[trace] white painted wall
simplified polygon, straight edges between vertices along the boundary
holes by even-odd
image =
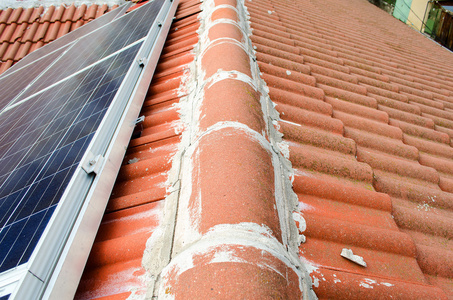
[[[413,0],[412,3],[411,7],[411,11],[409,13],[407,24],[420,31],[422,27],[422,22],[424,18],[425,14],[426,7],[428,2],[428,0]]]

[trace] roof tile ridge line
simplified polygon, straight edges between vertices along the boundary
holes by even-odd
[[[269,260],[275,260],[272,262],[289,266],[295,273],[300,261],[294,263],[294,257],[285,252],[285,245],[277,241],[272,231],[267,226],[251,222],[246,222],[227,224],[219,224],[208,227],[208,231],[203,234],[200,230],[201,208],[193,215],[187,214],[190,209],[188,204],[191,199],[193,179],[192,173],[197,171],[196,161],[200,156],[200,152],[193,156],[198,146],[206,139],[213,136],[218,132],[227,131],[232,128],[236,130],[235,134],[245,142],[253,142],[259,145],[267,158],[271,169],[275,155],[271,148],[278,149],[278,145],[272,146],[266,139],[267,127],[272,125],[264,125],[257,128],[251,124],[246,125],[239,122],[223,122],[221,117],[210,124],[206,124],[201,116],[201,109],[206,108],[205,100],[210,97],[205,97],[205,89],[224,82],[228,79],[242,83],[250,89],[249,93],[256,93],[261,103],[261,98],[256,89],[251,83],[252,70],[249,69],[248,74],[242,74],[238,71],[222,71],[217,68],[213,69],[208,66],[205,71],[203,59],[207,56],[200,56],[200,50],[210,44],[209,33],[206,28],[211,20],[212,14],[215,10],[215,1],[205,1],[202,5],[202,11],[200,15],[201,25],[199,30],[200,40],[195,48],[196,54],[195,60],[191,67],[192,75],[186,87],[190,90],[187,99],[181,99],[181,116],[187,125],[182,137],[178,153],[173,161],[169,182],[173,182],[173,187],[165,203],[170,209],[165,209],[164,216],[169,222],[163,222],[162,230],[151,237],[147,244],[148,263],[144,256],[143,263],[149,267],[158,267],[150,272],[152,277],[158,281],[156,287],[152,286],[153,291],[148,290],[148,296],[154,295],[164,298],[172,298],[177,294],[184,294],[186,287],[181,286],[181,280],[178,282],[173,279],[190,269],[195,269],[194,260],[195,256],[201,257],[205,254],[213,254],[214,258],[209,262],[248,262],[246,257],[233,256],[239,254],[234,252],[234,245],[240,245],[242,253],[245,246],[244,241],[249,239],[238,239],[227,244],[223,243],[219,244],[214,243],[215,238],[223,234],[226,240],[228,233],[236,232],[245,235],[254,234],[255,239],[263,239],[267,241],[252,249],[258,249],[260,253],[267,251],[268,258],[267,271],[279,273],[269,265]],[[159,269],[166,264],[161,261],[162,255],[167,262],[171,251],[173,256],[169,263],[161,273]],[[219,246],[232,248],[225,252],[208,252]],[[251,49],[251,42],[243,32],[239,34],[239,40],[249,41],[247,48]],[[168,245],[173,235],[169,238],[165,232],[176,232],[174,245]],[[296,275],[297,282],[296,286],[300,293],[301,274]],[[281,176],[277,171],[275,175],[277,183]],[[293,219],[292,220],[294,231],[298,232]],[[196,290],[200,287],[192,284],[192,288]],[[281,272],[277,275],[281,278],[285,273]],[[260,261],[255,261],[255,266],[259,263],[267,263]],[[247,54],[247,58],[251,61],[251,54]],[[276,223],[280,224],[280,220],[276,216]],[[279,162],[277,170],[281,171],[281,167]],[[211,245],[207,248],[202,246],[207,244]],[[255,65],[255,76],[258,69]],[[237,43],[229,43],[237,47]],[[223,44],[228,45],[223,38]],[[248,265],[254,264],[249,260]],[[269,249],[269,245],[276,245]],[[215,34],[222,30],[217,29]],[[250,82],[244,78],[250,78]],[[175,207],[179,207],[177,213]],[[288,273],[288,267],[284,272]],[[210,280],[206,280],[209,286]],[[196,192],[201,194],[200,189]],[[289,176],[286,176],[289,183]],[[168,229],[175,226],[175,229]],[[231,1],[236,6],[235,1]],[[256,131],[250,127],[255,127]],[[263,143],[268,147],[263,147]],[[298,242],[296,246],[291,248],[297,248]],[[153,251],[157,255],[152,255]],[[274,264],[274,268],[279,268]],[[164,243],[165,237],[167,244]],[[162,251],[163,246],[166,250]],[[224,281],[225,277],[220,278]],[[305,279],[309,278],[308,274]],[[262,132],[262,136],[258,131]],[[226,226],[228,230],[224,230]]]

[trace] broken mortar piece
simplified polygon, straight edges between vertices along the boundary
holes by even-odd
[[[367,265],[363,258],[361,256],[355,255],[353,253],[351,249],[343,248],[341,254],[341,256],[361,266],[366,267],[367,267]]]
[[[298,241],[300,246],[301,244],[306,242],[306,237],[302,234],[298,236]]]

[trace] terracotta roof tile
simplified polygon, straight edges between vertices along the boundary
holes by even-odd
[[[17,8],[16,10],[15,8],[9,17],[7,22],[5,22],[9,25],[13,23],[19,23],[18,21],[23,11],[23,8]]]
[[[2,43],[9,42],[15,31],[17,27],[17,24],[13,24],[6,27],[2,32],[2,34],[0,38],[0,42]]]
[[[25,23],[29,23],[29,20],[33,13],[35,9],[33,8],[29,8],[25,10],[24,10],[21,15],[20,18],[17,22],[19,24]]]
[[[56,39],[61,25],[61,22],[57,21],[58,22],[52,22],[50,23],[45,35],[43,38],[43,42],[46,43],[48,43]]]
[[[31,24],[32,23],[38,22],[39,18],[40,18],[44,11],[44,7],[42,6],[39,7],[34,9],[32,14],[28,22]]]
[[[9,8],[5,10],[2,10],[0,17],[0,24],[6,24],[10,16],[13,12],[13,9],[11,8]]]
[[[2,58],[5,54],[8,48],[9,44],[10,43],[1,43],[0,46],[0,55]]]
[[[242,6],[231,0],[204,1],[202,15],[198,0],[182,0],[142,108],[146,120],[137,127],[126,154],[75,299],[122,299],[151,292],[139,277],[152,273],[141,264],[170,246],[168,257],[153,261],[163,267],[155,294],[170,294],[177,297],[213,298],[223,296],[266,298],[270,295],[287,299],[300,299],[311,287],[298,285],[304,278],[275,254],[254,246],[234,245],[225,240],[206,249],[202,242],[213,241],[211,233],[223,227],[249,223],[265,224],[268,236],[278,243],[297,240],[296,253],[309,268],[314,290],[319,298],[350,299],[394,298],[401,299],[445,299],[453,297],[453,235],[453,66],[451,54],[365,1],[301,0],[288,2],[282,0],[246,1],[252,33],[250,39],[256,54],[255,58],[248,42]],[[106,12],[108,8],[93,6],[53,12],[37,22],[48,24],[41,29],[34,24],[22,35],[17,33],[17,24],[9,21],[20,16],[16,11],[2,11],[0,24],[10,22],[15,29],[3,29],[4,42],[0,46],[1,70],[26,53],[78,26],[80,19],[89,20]],[[288,211],[278,209],[276,182],[286,178],[276,170],[284,168],[276,147],[268,151],[262,145],[272,145],[274,126],[281,132],[294,175],[292,184],[300,211],[286,202]],[[177,110],[188,101],[195,107],[196,127],[190,128],[190,146],[181,154],[181,143],[187,143],[187,131],[180,135],[184,123]],[[171,197],[178,197],[177,223],[170,226],[165,218]],[[170,227],[172,243],[158,246],[150,236]],[[191,165],[190,178],[183,169],[169,190],[168,184],[170,173],[187,160]],[[360,266],[339,255],[345,247],[365,260],[367,267]],[[292,231],[285,231],[285,214],[292,214]],[[280,118],[264,116],[262,109],[272,111],[275,106]],[[197,223],[197,237],[187,234]],[[187,265],[183,258],[188,256],[192,267],[177,268]],[[195,79],[197,88],[185,84]],[[218,24],[206,25],[207,20],[217,20]],[[259,73],[260,84],[251,84]],[[259,72],[253,72],[254,58]],[[243,132],[228,123],[245,128]],[[284,199],[292,197],[286,189]],[[233,260],[222,261],[223,254]]]
[[[87,21],[95,18],[98,9],[98,5],[94,4],[87,9],[87,10],[83,19]]]
[[[60,7],[56,8],[53,13],[49,21],[52,23],[53,23],[57,21],[62,21],[63,15],[65,13],[66,9],[64,5],[60,5]]]
[[[4,53],[3,59],[7,61],[8,60],[14,60],[14,56],[15,57],[17,52],[21,45],[21,43],[17,41],[12,44],[9,44],[8,50],[7,48],[5,55]]]
[[[28,23],[24,23],[22,24],[17,26],[14,32],[10,38],[9,40],[10,42],[19,40],[23,35],[28,26]]]
[[[73,31],[80,27],[84,25],[86,23],[82,20],[84,19],[81,19],[77,21],[73,23],[72,23],[70,31]]]
[[[177,92],[181,82],[181,77],[194,57],[191,51],[197,40],[195,31],[199,28],[197,18],[186,24],[184,18],[176,20],[170,31],[174,33],[169,36],[164,51],[168,54],[159,63],[141,114],[145,116],[145,121],[140,124],[139,134],[131,141],[109,202],[106,213],[88,263],[75,299],[99,298],[120,299],[128,298],[132,286],[140,293],[146,292],[146,286],[137,277],[145,272],[142,266],[142,258],[146,242],[160,222],[164,200],[167,194],[164,184],[167,179],[166,174],[171,166],[171,157],[177,150],[179,138],[175,132],[174,122],[179,122],[178,112],[172,106],[183,94]],[[114,278],[125,278],[127,284]],[[191,5],[200,6],[197,1]],[[132,254],[125,256],[124,251]],[[181,51],[181,47],[188,48]],[[120,221],[121,214],[124,221]]]
[[[258,60],[267,62],[271,59],[260,54],[271,54],[263,46],[273,48],[273,56],[283,58],[296,55],[303,57],[302,64],[308,65],[317,87],[325,93],[321,99],[331,106],[333,118],[341,121],[345,135],[357,143],[356,159],[371,167],[374,181],[362,176],[368,171],[358,169],[351,161],[346,168],[342,148],[331,145],[340,143],[328,138],[321,139],[308,119],[286,119],[298,125],[282,124],[284,136],[290,141],[290,156],[299,178],[312,181],[301,183],[294,181],[295,190],[312,185],[314,178],[319,178],[318,190],[322,191],[334,182],[322,173],[374,185],[374,189],[389,194],[393,208],[393,215],[399,228],[408,229],[407,224],[431,224],[406,232],[417,237],[414,245],[408,235],[401,239],[409,243],[400,249],[415,249],[405,262],[414,272],[419,266],[425,275],[420,273],[407,277],[400,271],[407,266],[398,266],[393,274],[390,269],[384,274],[379,274],[380,270],[371,270],[367,276],[392,277],[407,281],[419,281],[421,285],[412,285],[411,292],[432,298],[445,297],[439,289],[429,288],[427,284],[436,284],[451,296],[452,290],[445,283],[451,281],[449,251],[440,250],[435,242],[422,247],[418,241],[429,240],[418,230],[438,236],[437,241],[443,240],[435,229],[451,227],[450,210],[441,218],[420,214],[420,208],[430,204],[426,210],[439,212],[436,207],[450,207],[448,193],[440,191],[450,189],[450,137],[444,132],[451,127],[451,112],[446,109],[447,95],[443,80],[450,81],[449,72],[441,62],[429,63],[410,51],[414,44],[407,38],[399,39],[389,38],[390,32],[377,34],[370,39],[362,32],[378,32],[364,23],[357,25],[354,19],[343,17],[349,9],[361,7],[360,15],[371,14],[387,24],[393,21],[365,1],[344,2],[331,5],[317,1],[302,1],[291,3],[273,1],[258,3],[247,2],[254,30],[251,38],[256,47]],[[310,193],[300,199],[303,213],[307,221],[307,242],[300,247],[302,257],[321,267],[312,274],[318,296],[329,298],[349,298],[370,293],[368,297],[382,293],[388,296],[391,291],[360,291],[361,284],[354,286],[344,271],[349,269],[336,253],[330,259],[327,253],[334,249],[339,237],[359,237],[354,233],[345,233],[356,226],[335,221],[342,217],[330,208],[325,196],[313,198]],[[283,120],[299,107],[319,110],[319,105],[291,101],[291,106],[276,105]],[[287,76],[274,68],[262,68],[264,79],[270,87]],[[434,48],[434,44],[412,34],[404,28],[398,28],[418,43],[417,48]],[[375,245],[355,244],[350,240],[341,244],[358,246],[357,251],[367,256],[367,249],[377,249]],[[315,235],[315,241],[310,242],[310,232],[317,232],[332,222],[332,229]],[[278,102],[286,96],[270,88],[271,99]],[[295,85],[279,87],[306,98],[305,93],[294,89]],[[398,297],[411,297],[408,290],[393,290]],[[387,257],[376,253],[367,257],[375,257],[382,265]],[[350,217],[361,224],[364,212]],[[380,216],[373,214],[377,219],[368,223],[373,227],[378,226]],[[343,179],[334,185],[340,190],[346,187]],[[394,47],[393,41],[405,43],[403,47]],[[373,232],[373,229],[358,229],[354,232]],[[439,201],[429,201],[426,197],[439,197]],[[367,269],[351,270],[347,272],[361,273]],[[388,256],[393,267],[397,258]],[[432,274],[445,278],[433,281]],[[376,279],[366,284],[375,288]],[[410,196],[417,204],[406,202]],[[299,53],[289,45],[299,46]],[[365,241],[372,241],[374,237],[369,235]],[[312,217],[327,214],[328,218]],[[393,223],[389,213],[385,218]],[[304,146],[291,146],[296,142]],[[355,282],[366,282],[357,278]],[[287,65],[287,70],[294,71]],[[272,22],[276,25],[265,25]]]
[[[21,42],[25,42],[23,43],[30,42],[35,42],[34,38],[36,33],[37,33],[38,29],[41,25],[37,22],[35,22],[29,26],[25,32],[21,40]]]
[[[12,60],[8,60],[10,61],[2,62],[0,64],[0,73],[2,73],[12,66],[13,62]],[[1,52],[1,47],[0,49],[0,54]]]
[[[95,18],[97,18],[108,12],[108,6],[107,4],[103,4],[98,10],[95,16]]]
[[[49,22],[50,22],[52,17],[56,10],[55,6],[51,5],[53,6],[49,6],[45,11],[44,14],[40,20],[40,23]]]
[[[5,23],[1,23],[3,24],[0,24],[0,36],[3,36],[4,31],[7,27],[8,28],[6,24]]]
[[[73,17],[72,21],[74,22],[82,19],[85,14],[87,9],[87,5],[85,4],[80,5],[82,6],[77,7],[77,8],[73,16]]]
[[[20,46],[20,47],[16,53],[15,58],[14,56],[14,61],[16,62],[23,58],[23,57],[29,53],[32,43],[33,42],[29,41],[22,44],[22,42]]]
[[[72,4],[72,5],[66,8],[63,14],[63,15],[60,20],[61,22],[74,21],[73,18],[75,14],[76,10],[76,8],[74,4]]]

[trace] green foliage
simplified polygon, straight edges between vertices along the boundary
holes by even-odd
[[[395,6],[396,2],[396,0],[382,0],[388,3],[393,6]]]

